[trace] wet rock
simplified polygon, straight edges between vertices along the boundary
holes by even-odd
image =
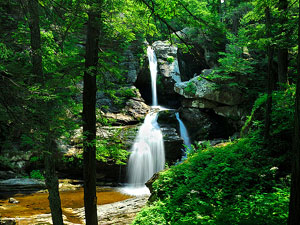
[[[16,225],[16,219],[10,218],[0,218],[0,225]]]
[[[151,194],[153,192],[153,188],[152,185],[159,177],[159,173],[161,172],[158,172],[154,174],[145,184],[149,190]]]
[[[179,125],[175,115],[176,110],[166,110],[164,111],[160,111],[158,114],[158,122],[160,126],[163,135],[165,151],[166,161],[168,163],[173,163],[182,158],[184,146],[183,148],[183,140],[180,136],[179,131]]]
[[[0,192],[5,192],[9,191],[10,192],[23,190],[21,191],[34,191],[42,189],[45,189],[45,183],[42,181],[34,179],[24,178],[17,178],[15,179],[11,179],[0,181]]]
[[[190,135],[191,140],[204,140],[218,138],[226,138],[231,135],[233,131],[232,127],[225,118],[218,115],[212,110],[207,109],[191,108],[180,108],[180,116],[182,120],[185,124],[187,128]]]
[[[14,204],[18,204],[20,202],[14,198],[9,198],[8,202]]]

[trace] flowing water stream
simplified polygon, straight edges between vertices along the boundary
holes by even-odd
[[[154,51],[149,45],[147,52],[148,57],[151,77],[152,91],[152,107],[150,111],[147,115],[142,125],[139,130],[132,147],[131,153],[128,164],[128,172],[129,188],[124,191],[130,194],[137,195],[148,193],[149,191],[145,186],[145,182],[151,178],[153,174],[159,171],[164,169],[165,163],[165,157],[163,137],[161,130],[157,121],[158,112],[162,108],[158,106],[156,85],[157,73],[157,59]]]
[[[182,138],[184,142],[185,149],[184,150],[184,154],[183,158],[187,157],[186,156],[186,150],[191,147],[191,143],[188,133],[187,129],[184,124],[182,120],[180,119],[179,115],[178,111],[177,113],[175,113],[177,121],[178,119],[180,131],[180,135]]]
[[[152,106],[156,106],[158,105],[157,98],[157,90],[156,86],[157,74],[157,59],[154,50],[150,47],[152,46],[148,46],[147,50],[147,54],[149,62],[149,65],[151,78],[152,98]]]

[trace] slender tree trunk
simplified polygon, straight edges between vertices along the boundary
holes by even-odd
[[[288,225],[300,225],[300,8],[299,6],[298,29],[298,46],[297,77],[296,91],[295,110],[295,133],[293,146],[292,169],[292,177],[290,197],[289,212]],[[299,4],[300,4],[300,0],[299,0]]]
[[[267,100],[266,105],[265,120],[265,124],[264,137],[266,142],[270,141],[269,140],[270,132],[271,119],[272,107],[272,94],[274,87],[274,77],[272,71],[273,56],[274,52],[273,48],[270,43],[268,46],[268,65],[267,84]],[[266,21],[267,37],[270,38],[271,36],[271,24],[270,9],[268,6],[265,10],[266,17]]]
[[[43,125],[46,126],[47,137],[44,145],[46,149],[44,152],[45,174],[46,180],[45,180],[49,193],[49,198],[48,196],[51,211],[52,219],[54,225],[62,225],[63,223],[61,204],[59,193],[58,183],[58,179],[55,172],[55,160],[54,155],[53,140],[51,136],[50,121],[46,121]],[[29,25],[31,36],[32,61],[33,69],[32,71],[35,76],[35,82],[45,86],[45,81],[43,73],[42,59],[41,42],[39,19],[38,9],[39,7],[38,0],[28,0]],[[41,109],[46,111],[51,110],[50,103],[46,102],[42,102]],[[40,112],[41,115],[45,112]]]
[[[97,213],[96,179],[96,115],[95,111],[96,105],[96,70],[98,59],[98,42],[100,30],[99,20],[100,16],[98,12],[92,12],[88,13],[87,37],[86,44],[86,54],[84,79],[83,100],[83,126],[84,142],[83,146],[84,152],[84,194],[85,216],[86,224],[91,225],[98,224]]]
[[[280,46],[278,50],[278,82],[282,84],[287,84],[288,79],[287,75],[288,69],[288,49],[284,47]],[[288,1],[286,0],[279,0],[279,10],[281,11],[281,15],[280,22],[283,27],[288,21],[286,15],[286,11],[288,7]],[[279,86],[280,89],[284,89],[282,85]],[[283,32],[285,31],[284,29]]]
[[[58,185],[59,187],[58,179],[55,168],[55,157],[56,147],[52,137],[51,136],[51,132],[49,132],[47,137],[46,139],[46,143],[48,147],[47,151],[44,152],[45,174],[45,181],[49,194],[48,198],[52,217],[53,224],[56,225],[62,225],[63,223],[61,204],[61,198],[60,200],[59,190]]]

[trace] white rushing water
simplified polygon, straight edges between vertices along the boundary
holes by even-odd
[[[150,112],[146,117],[142,125],[139,130],[136,138],[132,147],[132,151],[130,156],[128,165],[129,183],[131,186],[138,187],[143,187],[146,181],[150,179],[154,173],[164,169],[165,162],[165,158],[163,138],[162,133],[159,126],[157,122],[157,112]]]
[[[153,174],[159,171],[164,169],[165,163],[165,155],[163,137],[161,130],[157,121],[158,114],[157,110],[165,110],[165,109],[157,105],[156,79],[157,77],[157,60],[153,49],[149,46],[147,50],[149,61],[152,85],[152,95],[153,99],[152,103],[153,105],[151,112],[147,114],[143,124],[139,129],[139,130],[132,147],[127,169],[129,187],[122,190],[124,192],[128,194],[134,195],[138,195],[149,194],[149,190],[145,187],[145,182],[151,178]]]
[[[152,104],[153,106],[157,106],[158,105],[157,98],[157,90],[156,86],[157,74],[157,59],[154,50],[150,47],[152,46],[148,46],[147,50],[147,54],[149,62],[150,71],[151,77],[152,97]]]
[[[184,124],[180,118],[179,115],[178,111],[177,113],[175,113],[177,121],[178,119],[180,131],[180,135],[182,138],[184,142],[184,145],[187,147],[185,148],[190,148],[191,146],[191,142],[189,137],[188,132]]]

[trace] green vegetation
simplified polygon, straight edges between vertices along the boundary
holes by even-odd
[[[188,85],[184,88],[184,92],[189,95],[195,95],[197,90],[197,87],[195,83],[191,81],[190,81],[186,84]]]
[[[167,62],[170,64],[174,62],[174,57],[173,56],[169,56],[167,59]]]
[[[263,138],[263,122],[259,111],[264,110],[263,105],[267,98],[263,96],[258,99],[254,105],[252,113],[245,125],[249,132],[239,139],[224,143],[219,146],[213,147],[206,143],[192,148],[186,161],[160,173],[159,177],[153,184],[152,202],[140,212],[133,224],[217,224],[221,225],[230,224],[285,224],[288,216],[289,194],[290,177],[286,176],[287,172],[284,168],[289,161],[287,152],[281,151],[292,146],[287,142],[275,140],[271,151],[267,150]],[[284,121],[283,125],[274,122],[271,136],[278,139],[292,130],[292,119],[289,115],[290,108],[284,103],[293,102],[293,86],[288,92],[275,92],[274,105],[278,107],[272,114],[272,121]],[[277,157],[279,152],[281,156]]]
[[[41,172],[39,171],[41,170],[32,170],[30,173],[30,178],[37,179],[45,180],[43,179],[45,179]]]

